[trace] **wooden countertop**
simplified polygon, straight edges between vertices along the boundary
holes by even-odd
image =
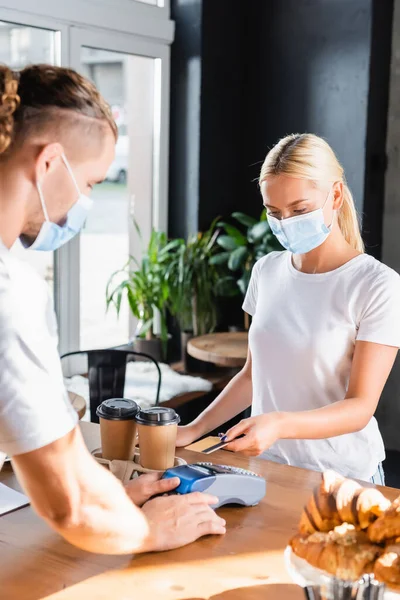
[[[223,537],[207,537],[181,549],[164,553],[119,557],[89,554],[68,544],[35,515],[30,507],[0,517],[0,596],[2,600],[178,600],[299,600],[303,598],[303,592],[290,581],[283,564],[283,551],[291,535],[295,532],[302,507],[319,478],[317,473],[219,451],[207,457],[198,453],[183,450],[178,453],[189,462],[204,460],[239,466],[261,473],[267,480],[267,494],[259,506],[250,508],[223,508],[218,511],[227,521],[227,534]],[[89,450],[99,447],[99,426],[91,423],[80,423]],[[0,481],[12,487],[19,487],[9,466],[0,475]],[[385,494],[392,500],[399,494],[397,490],[385,487]]]

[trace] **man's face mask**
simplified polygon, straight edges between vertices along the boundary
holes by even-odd
[[[81,193],[72,170],[67,159],[63,153],[62,158],[77,191],[78,199],[68,212],[66,218],[66,222],[61,226],[50,221],[47,210],[41,186],[39,182],[36,183],[45,219],[37,236],[33,244],[29,246],[29,249],[43,251],[54,251],[72,239],[82,228],[85,222],[89,212],[93,205],[93,201],[87,196]]]

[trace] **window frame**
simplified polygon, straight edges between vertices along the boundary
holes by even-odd
[[[60,64],[80,70],[80,50],[83,45],[105,50],[139,55],[157,59],[161,69],[160,86],[155,100],[160,128],[160,135],[154,137],[153,201],[144,233],[153,226],[162,231],[167,231],[168,219],[168,175],[169,141],[170,65],[170,46],[174,37],[174,23],[170,19],[170,0],[165,0],[162,7],[146,4],[136,0],[70,0],[66,3],[60,3],[53,0],[20,0],[16,10],[14,0],[3,0],[0,9],[0,20],[22,25],[41,28],[59,32]],[[61,353],[77,350],[80,346],[80,241],[78,236],[54,254],[54,288],[55,308],[58,318]]]
[[[155,101],[156,118],[160,124],[158,136],[155,126],[153,141],[153,186],[152,203],[148,206],[141,224],[142,235],[145,240],[150,234],[152,226],[161,231],[167,231],[168,225],[168,184],[169,134],[170,57],[170,50],[169,46],[121,34],[98,32],[83,28],[71,27],[70,33],[71,45],[71,52],[70,61],[72,68],[79,70],[81,66],[81,47],[88,47],[157,59],[160,61],[161,67],[160,85]],[[68,346],[63,343],[69,338],[69,348],[79,347],[80,337],[80,321],[74,317],[79,310],[80,298],[80,270],[71,268],[72,264],[80,264],[80,240],[78,236],[60,251],[60,260],[65,262],[60,265],[60,270],[65,268],[68,273],[68,280],[61,277],[60,303],[68,302],[70,314],[67,318],[66,311],[60,310],[60,334],[63,350]],[[138,252],[130,238],[129,254],[134,255]],[[131,336],[135,327],[135,321],[130,317],[129,331]]]

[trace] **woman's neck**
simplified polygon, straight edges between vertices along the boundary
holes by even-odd
[[[292,256],[293,266],[299,271],[310,274],[323,273],[335,270],[353,258],[359,255],[360,252],[352,248],[345,240],[338,226],[336,226],[323,244],[314,250],[306,254]]]

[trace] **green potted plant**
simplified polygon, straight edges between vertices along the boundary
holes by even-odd
[[[131,256],[124,267],[111,275],[107,285],[106,294],[107,310],[113,304],[119,316],[122,301],[125,296],[131,311],[138,323],[135,335],[134,346],[135,350],[149,354],[158,361],[166,360],[168,336],[166,314],[170,293],[170,289],[167,274],[171,250],[177,245],[176,241],[168,243],[166,234],[152,230],[148,245],[143,254],[140,262]],[[160,328],[160,333],[156,335],[155,326],[158,320]],[[136,230],[141,240],[142,238],[139,228],[135,222]]]
[[[224,234],[218,237],[217,243],[221,250],[209,260],[214,265],[226,268],[228,272],[216,282],[216,291],[218,295],[228,297],[239,295],[245,296],[249,283],[252,269],[256,261],[270,252],[283,249],[271,231],[266,216],[265,209],[258,220],[241,212],[235,212],[231,216],[242,228],[225,222],[219,222],[218,226],[224,230]],[[245,313],[245,330],[249,327],[248,315]]]
[[[219,275],[218,265],[212,262],[211,258],[218,252],[217,239],[219,232],[215,227],[216,220],[206,232],[190,236],[186,239],[175,240],[176,245],[171,253],[172,257],[168,271],[168,278],[170,291],[169,304],[171,313],[176,317],[181,331],[182,359],[187,367],[186,345],[191,337],[213,332],[217,324],[216,287]]]

